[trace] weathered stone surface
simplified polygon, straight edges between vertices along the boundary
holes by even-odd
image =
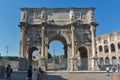
[[[120,80],[120,73],[118,71],[117,73],[113,73],[113,80]]]
[[[120,30],[118,30],[116,31],[107,33],[96,37],[96,46],[97,52],[98,62],[101,67],[102,70],[102,67],[109,66],[111,67],[109,68],[111,68],[115,67],[113,68],[118,69],[118,66],[120,71],[120,65],[117,64],[120,64]]]
[[[26,65],[24,69],[27,69],[29,65],[32,65],[32,53],[34,50],[38,50],[39,52],[39,58],[37,54],[36,60],[38,60],[39,64],[37,65],[43,67],[43,69],[48,68],[46,60],[40,59],[43,58],[47,59],[48,49],[49,43],[54,40],[58,40],[62,42],[65,48],[64,47],[67,63],[67,70],[71,71],[80,70],[84,70],[84,67],[86,67],[85,70],[94,70],[94,60],[92,60],[95,56],[96,52],[95,43],[95,36],[96,32],[95,31],[97,24],[95,21],[94,16],[94,8],[21,8],[21,16],[20,25],[19,25],[21,29],[20,42],[20,57],[26,59]],[[80,64],[76,62],[79,60]],[[92,61],[88,61],[88,59],[90,60]]]

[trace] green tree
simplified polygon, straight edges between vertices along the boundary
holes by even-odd
[[[3,56],[2,59],[9,60],[10,60],[10,57],[8,56]]]
[[[52,56],[48,51],[48,59],[52,57]]]

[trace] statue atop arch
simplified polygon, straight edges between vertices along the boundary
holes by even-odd
[[[48,53],[49,43],[54,40],[58,40],[62,42],[65,48],[64,48],[66,56],[66,70],[70,71],[87,70],[94,70],[94,59],[93,59],[96,55],[95,40],[95,36],[96,32],[95,31],[97,24],[94,18],[94,12],[95,8],[89,7],[91,8],[21,8],[21,17],[20,24],[19,24],[21,32],[20,33],[20,57],[25,59],[24,64],[23,66],[25,70],[26,68],[27,70],[28,66],[32,65],[32,51],[37,49],[39,52],[39,56],[37,56],[38,64],[39,67],[40,65],[43,69],[47,70],[48,68],[47,60],[48,58]]]

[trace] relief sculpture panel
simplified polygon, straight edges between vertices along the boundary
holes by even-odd
[[[41,42],[41,33],[40,35],[41,32],[40,31],[36,31],[28,30],[26,34],[26,41],[29,42]]]

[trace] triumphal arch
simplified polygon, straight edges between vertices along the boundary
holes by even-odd
[[[38,58],[39,64],[37,65],[42,67],[42,68],[47,70],[48,66],[47,65],[49,43],[54,40],[58,40],[62,42],[64,45],[65,53],[65,58],[67,58],[67,69],[65,69],[69,71],[86,70],[95,70],[95,61],[94,57],[96,56],[96,48],[95,44],[96,28],[97,24],[94,18],[94,12],[95,8],[89,7],[91,8],[21,8],[21,18],[19,26],[20,26],[20,58],[25,60],[21,63],[23,69],[27,69],[29,67],[28,66],[32,65],[32,51],[37,50],[39,51],[39,56],[37,56]],[[78,65],[79,63],[79,67]]]

